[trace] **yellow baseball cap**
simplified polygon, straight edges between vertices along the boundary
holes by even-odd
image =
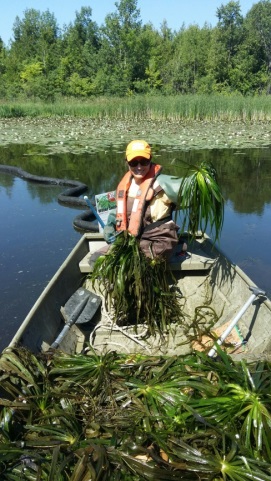
[[[149,144],[146,141],[142,140],[132,140],[128,145],[126,149],[126,159],[129,163],[132,160],[137,157],[141,157],[145,158],[149,160],[151,159],[151,148]]]

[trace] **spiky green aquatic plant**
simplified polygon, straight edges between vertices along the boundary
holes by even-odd
[[[92,355],[79,354],[76,356],[63,353],[56,353],[53,362],[53,366],[51,373],[56,376],[59,384],[64,391],[66,391],[72,383],[85,389],[86,385],[91,390],[92,394],[99,393],[106,383],[114,379],[122,378],[123,374],[120,369],[122,356],[117,356],[115,352],[110,351],[102,355],[97,354],[93,349],[92,351]]]
[[[184,215],[181,230],[187,229],[193,236],[199,231],[205,233],[208,226],[211,234],[214,234],[214,241],[218,240],[223,226],[224,216],[224,200],[219,186],[217,180],[217,174],[215,168],[209,163],[203,162],[198,166],[189,166],[188,174],[182,180],[179,191],[176,210],[181,209]]]
[[[271,464],[267,445],[269,438],[271,405],[270,401],[271,365],[267,362],[253,363],[235,362],[224,352],[221,361],[216,361],[201,353],[184,356],[162,357],[108,353],[104,356],[91,352],[89,356],[58,353],[53,357],[49,356],[34,360],[31,354],[27,355],[25,351],[9,350],[9,377],[16,377],[17,389],[10,397],[9,402],[13,402],[14,412],[7,422],[14,427],[0,441],[0,479],[4,481],[40,480],[49,481],[84,481],[89,480],[116,481],[176,480],[211,481],[271,481]],[[37,405],[32,387],[26,385],[27,368],[31,374],[30,379],[35,386],[39,386],[35,393],[46,392],[49,406],[44,416],[35,416]],[[265,408],[261,419],[255,416],[255,404],[251,411],[252,394],[256,394]],[[33,413],[27,417],[19,414],[18,395]],[[247,422],[249,410],[254,413],[251,419],[252,429],[256,428],[255,421],[262,421],[261,431],[252,433]],[[10,382],[9,378],[0,370],[3,382],[1,386],[6,392]],[[2,411],[0,413],[0,431],[4,428]],[[19,418],[22,425],[16,429],[16,422]],[[242,426],[250,439],[242,435]],[[4,363],[0,365],[0,369],[7,365],[4,355]],[[40,366],[42,376],[35,366]],[[98,390],[94,378],[98,378]],[[20,381],[20,368],[23,376]],[[30,358],[34,364],[29,365]]]
[[[219,389],[214,397],[206,396],[191,402],[190,406],[208,422],[213,423],[231,431],[239,438],[244,446],[247,453],[251,456],[255,456],[255,452],[259,458],[271,462],[271,387],[270,366],[263,362],[259,362],[251,368],[245,363],[241,362],[237,371],[235,368],[235,382],[223,381],[219,383]]]

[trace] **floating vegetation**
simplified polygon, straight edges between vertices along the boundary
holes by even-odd
[[[268,147],[271,143],[270,121],[252,121],[244,122],[237,119],[229,121],[220,119],[216,120],[209,119],[205,120],[184,120],[174,119],[168,120],[158,119],[134,118],[128,119],[116,118],[96,119],[67,116],[67,117],[33,118],[16,118],[0,119],[0,145],[19,144],[31,144],[46,146],[49,154],[60,153],[69,153],[80,154],[84,153],[95,154],[99,149],[108,150],[113,148],[118,151],[133,138],[145,138],[153,145],[163,145],[167,148],[188,151],[198,149],[232,149],[260,147]]]
[[[188,356],[159,357],[138,355],[125,355],[112,352],[102,355],[96,353],[71,355],[58,352],[52,356],[51,352],[36,357],[25,349],[7,349],[2,354],[0,360],[0,378],[2,393],[0,419],[0,465],[1,481],[18,480],[76,481],[99,480],[105,481],[188,480],[244,481],[248,480],[271,481],[271,363],[263,360],[252,362],[235,362],[226,354],[219,351],[220,359],[214,360],[202,353],[194,353]]]

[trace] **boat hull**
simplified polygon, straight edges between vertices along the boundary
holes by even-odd
[[[109,326],[108,319],[104,319],[104,311],[100,312],[89,322],[73,325],[59,346],[63,350],[69,352],[81,352],[90,341],[94,348],[102,351],[110,349],[118,351],[138,352],[161,355],[184,354],[194,349],[208,350],[214,342],[214,336],[221,334],[251,295],[250,287],[256,286],[249,277],[237,266],[230,262],[222,252],[213,246],[208,238],[195,240],[189,247],[190,257],[184,260],[180,257],[174,255],[170,264],[182,295],[181,301],[186,321],[179,327],[173,326],[172,332],[166,333],[164,337],[148,338],[144,336],[145,330],[144,325],[136,335],[133,326]],[[23,345],[35,353],[48,350],[65,325],[63,318],[63,307],[80,286],[84,283],[91,291],[92,287],[85,279],[90,270],[89,257],[91,253],[104,244],[100,234],[86,233],[82,237],[47,286],[31,310],[12,340],[10,346]],[[237,358],[254,358],[271,355],[271,304],[269,299],[262,295],[254,300],[244,313],[231,334],[233,341],[229,348],[232,355]],[[209,328],[212,335],[208,336],[207,332]]]

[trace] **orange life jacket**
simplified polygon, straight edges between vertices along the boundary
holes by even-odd
[[[163,168],[157,164],[151,164],[150,170],[138,188],[138,192],[134,200],[129,222],[128,223],[127,210],[127,200],[129,188],[133,178],[131,173],[127,172],[119,183],[117,190],[117,200],[116,229],[118,231],[128,230],[132,235],[136,236],[140,235],[144,215],[146,208],[146,203],[152,199],[154,195],[154,191],[152,186],[157,176]]]

